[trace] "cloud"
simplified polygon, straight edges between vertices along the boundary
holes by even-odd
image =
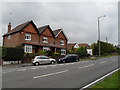
[[[117,3],[101,2],[102,3],[94,2],[39,2],[35,3],[25,2],[22,3],[18,2],[13,2],[9,3],[9,2],[2,3],[3,26],[3,34],[7,32],[7,27],[9,20],[10,17],[8,13],[10,12],[14,13],[11,16],[12,25],[13,27],[29,20],[33,20],[37,27],[49,24],[53,30],[60,28],[64,28],[63,29],[69,40],[69,42],[86,43],[90,44],[96,42],[98,38],[97,25],[97,18],[100,16],[105,14],[106,16],[106,18],[101,18],[100,20],[101,38],[102,41],[105,41],[105,38],[108,37],[108,41],[114,44],[117,44],[118,40],[118,31],[117,26],[118,24],[117,19],[118,21],[118,16],[117,7],[118,9]]]

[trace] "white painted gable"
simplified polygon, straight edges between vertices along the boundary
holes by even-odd
[[[79,45],[77,44],[73,47],[75,48],[79,48]]]

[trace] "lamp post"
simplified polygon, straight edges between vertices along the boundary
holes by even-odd
[[[105,17],[105,15],[98,17],[98,38],[99,48],[99,56],[101,56],[101,52],[100,51],[101,51],[100,44],[100,20],[99,22],[100,18]]]

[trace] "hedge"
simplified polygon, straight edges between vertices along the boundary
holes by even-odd
[[[22,59],[24,55],[24,49],[23,48],[13,47],[3,47],[2,52],[3,52],[2,57],[4,61],[15,61],[22,60]]]

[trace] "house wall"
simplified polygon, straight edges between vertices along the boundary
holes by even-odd
[[[40,43],[39,42],[39,36],[36,30],[35,29],[32,24],[30,24],[21,32],[20,33],[20,40],[19,44],[21,45],[23,43],[27,41],[28,42],[30,40],[25,40],[25,34],[31,34],[31,41],[30,42]]]
[[[92,55],[92,49],[87,49],[87,53],[91,55]]]
[[[58,45],[60,45],[60,41],[63,40],[64,42],[64,46],[67,47],[67,41],[63,33],[61,31],[60,33],[55,40],[55,44]]]
[[[5,44],[2,46],[8,47],[12,47],[19,46],[19,35],[20,37],[19,33],[17,33],[7,36],[3,37],[4,39],[2,40],[4,40],[3,44]],[[7,38],[10,36],[10,39]]]
[[[50,28],[47,28],[46,31],[45,29],[43,33],[39,35],[38,33],[32,24],[31,23],[27,26],[21,31],[17,33],[10,35],[10,39],[8,39],[8,36],[3,37],[4,39],[3,44],[4,42],[4,46],[9,47],[13,47],[23,45],[23,43],[27,42],[38,43],[43,43],[43,37],[47,37],[48,39],[48,43],[45,44],[49,44],[60,45],[60,41],[63,40],[64,42],[64,43],[63,47],[67,47],[67,40],[62,32],[59,34],[57,38],[54,37],[52,32]],[[33,51],[31,52],[35,53],[39,51],[43,50],[43,46],[38,46],[32,45]],[[31,40],[29,41],[30,40],[25,40],[25,34],[31,34]],[[56,50],[59,51],[62,49],[60,48],[58,49]],[[52,47],[53,51],[55,51],[54,48],[55,50],[54,46],[53,49]]]
[[[47,28],[40,36],[40,43],[43,43],[43,37],[47,37],[48,39],[48,43],[46,44],[54,44],[54,37],[51,32],[49,28]]]

